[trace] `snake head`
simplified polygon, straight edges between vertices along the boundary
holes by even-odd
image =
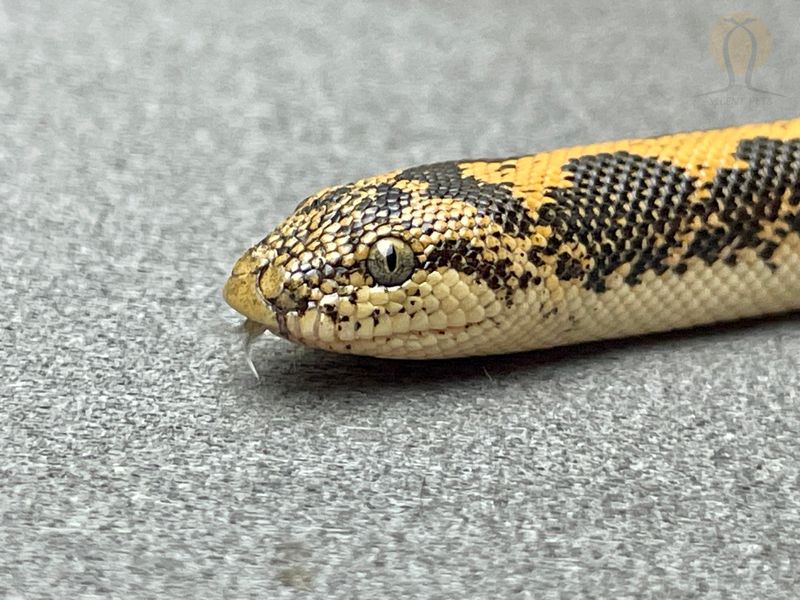
[[[542,281],[530,256],[532,223],[524,205],[505,186],[485,183],[464,173],[460,164],[451,162],[394,172],[323,190],[301,202],[288,218],[238,260],[223,290],[226,301],[246,318],[289,340],[330,351],[395,358],[439,358],[500,352],[519,346],[517,320],[535,307],[538,296],[531,291]]]

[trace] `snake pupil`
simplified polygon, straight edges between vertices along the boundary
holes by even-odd
[[[392,244],[386,249],[385,258],[388,271],[393,272],[397,269],[397,253],[394,245]]]

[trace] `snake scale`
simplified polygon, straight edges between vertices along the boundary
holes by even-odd
[[[223,291],[228,304],[246,317],[245,328],[252,337],[268,330],[286,339],[330,351],[391,358],[426,359],[505,353],[682,328],[800,309],[800,123],[799,119],[580,146],[497,160],[462,160],[401,169],[321,191],[302,201],[291,215],[237,261]]]

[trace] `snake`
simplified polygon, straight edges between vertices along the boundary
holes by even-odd
[[[246,318],[243,325],[250,339],[268,331],[290,341],[327,351],[394,359],[437,359],[518,352],[681,329],[800,309],[800,117],[793,119],[575,146],[508,158],[449,161],[402,169],[323,189],[300,202],[292,214],[236,261],[222,291],[228,304]]]

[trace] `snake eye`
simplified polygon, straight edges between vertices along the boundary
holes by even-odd
[[[367,261],[367,267],[369,272],[378,284],[389,286],[401,284],[408,279],[414,270],[416,261],[414,253],[410,246],[403,241],[395,238],[387,237],[376,241],[370,249]]]

